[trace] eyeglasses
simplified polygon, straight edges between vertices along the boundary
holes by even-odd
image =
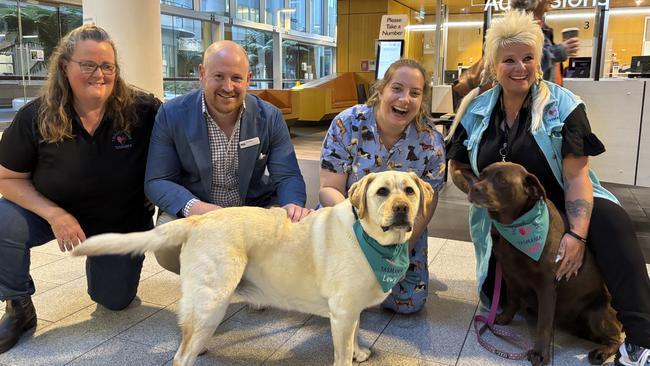
[[[102,73],[105,75],[113,75],[116,69],[116,65],[111,63],[106,63],[98,64],[94,62],[90,61],[81,61],[69,60],[72,62],[79,64],[82,73],[89,75],[94,74],[97,69],[101,69]]]

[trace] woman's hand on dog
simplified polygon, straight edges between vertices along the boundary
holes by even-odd
[[[558,257],[561,261],[559,266],[555,274],[557,281],[561,280],[565,275],[567,280],[572,276],[577,275],[579,270],[582,265],[584,256],[585,244],[568,234],[565,234],[561,240],[558,252]]]

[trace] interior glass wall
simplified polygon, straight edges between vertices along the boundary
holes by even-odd
[[[260,4],[259,0],[237,0],[236,3],[237,4],[236,11],[236,17],[239,19],[251,21],[256,22],[260,22]]]
[[[296,10],[290,13],[291,23],[291,30],[303,31],[302,32],[306,31],[306,23],[305,0],[289,0],[288,8],[294,9]]]
[[[252,74],[251,88],[262,89],[272,88],[273,84],[273,40],[272,33],[253,29],[235,26],[226,28],[225,38],[238,43],[245,49],[248,55],[250,67]]]
[[[323,27],[323,0],[312,0],[311,7],[311,18],[312,26],[311,33],[322,35],[326,35],[326,31]]]
[[[62,36],[82,24],[82,12],[80,7],[44,4],[37,2],[26,3],[9,0],[0,0],[0,86],[0,108],[19,107],[27,100],[36,96],[47,74],[47,67],[49,58]],[[19,34],[19,22],[23,33]],[[17,3],[20,7],[19,15]]]
[[[266,14],[266,23],[276,26],[278,25],[277,20],[277,11],[284,8],[284,0],[266,0],[265,10]]]
[[[211,37],[210,32],[203,33],[201,21],[182,17],[162,14],[161,19],[162,51],[163,57],[164,96],[166,100],[181,95],[199,86],[198,79],[199,74],[198,67],[202,61],[203,45],[211,43]]]
[[[283,58],[284,60],[282,72],[283,76],[283,88],[290,88],[296,85],[297,80],[303,83],[332,74],[333,57],[335,57],[335,53],[331,47],[307,44],[289,40],[284,40],[282,46]]]
[[[229,12],[229,0],[200,0],[200,11],[212,12],[223,16],[227,16]]]

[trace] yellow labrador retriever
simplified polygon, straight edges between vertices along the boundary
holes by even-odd
[[[370,356],[370,350],[359,346],[357,338],[360,314],[364,309],[381,303],[391,290],[384,291],[358,243],[353,228],[355,212],[365,233],[383,246],[408,241],[416,215],[424,215],[434,196],[431,186],[412,173],[390,171],[368,175],[350,188],[349,199],[333,207],[320,209],[298,223],[292,223],[281,208],[268,209],[249,207],[225,208],[202,215],[173,221],[147,232],[124,234],[104,234],[90,238],[72,252],[73,256],[90,255],[140,253],[174,245],[182,245],[180,257],[181,298],[179,305],[179,320],[182,332],[182,341],[174,359],[173,365],[192,365],[221,321],[230,302],[245,301],[258,306],[269,306],[329,317],[335,353],[334,365],[352,365],[353,360],[364,361]]]

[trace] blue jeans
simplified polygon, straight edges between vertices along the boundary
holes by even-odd
[[[55,238],[49,224],[39,216],[3,198],[0,198],[0,300],[14,299],[22,296],[34,294],[35,290],[34,283],[29,273],[30,259],[30,249],[50,241]],[[88,257],[86,261],[86,270],[88,293],[92,300],[112,310],[121,310],[130,304],[136,294],[143,262],[145,256],[115,255]]]
[[[426,301],[428,293],[428,283],[429,279],[428,264],[428,235],[426,229],[420,237],[413,248],[410,253],[410,262],[409,267],[404,278],[394,286],[389,296],[383,303],[383,307],[402,314],[408,314],[416,312],[422,309]]]

